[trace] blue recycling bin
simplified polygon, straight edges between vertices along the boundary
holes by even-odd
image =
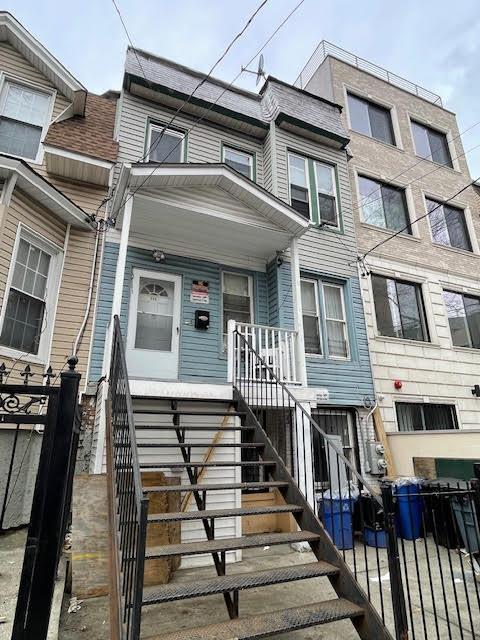
[[[414,482],[395,485],[394,490],[397,497],[397,530],[400,537],[407,540],[415,540],[421,536],[422,528],[422,516],[424,508],[423,498],[417,494],[421,492],[421,485]]]
[[[320,502],[320,510],[322,522],[335,545],[338,549],[349,549],[353,548],[353,538],[352,513],[355,500],[335,498],[323,498]]]

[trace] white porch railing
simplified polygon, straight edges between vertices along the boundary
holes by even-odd
[[[247,343],[272,370],[281,381],[290,384],[301,384],[297,362],[297,345],[298,335],[297,331],[254,324],[238,323],[229,320],[228,327],[228,345],[229,379],[233,380],[234,376],[258,382],[266,377],[264,369],[259,363],[258,358],[252,359],[245,343],[233,340],[233,334],[235,330],[244,337]]]

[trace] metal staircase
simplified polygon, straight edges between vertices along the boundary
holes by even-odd
[[[113,480],[114,516],[118,532],[118,567],[119,638],[140,638],[141,608],[222,593],[229,617],[225,622],[198,627],[192,624],[192,628],[156,636],[160,640],[214,640],[259,638],[347,619],[351,620],[360,638],[374,640],[391,639],[391,635],[317,517],[308,501],[277,452],[244,394],[236,386],[233,402],[176,399],[158,400],[159,408],[138,409],[130,397],[120,331],[116,322],[111,375],[112,429],[110,439],[110,472]],[[240,591],[320,577],[328,578],[338,598],[252,615],[242,609]],[[226,554],[232,551],[295,542],[308,543],[316,558],[313,562],[228,576]],[[210,553],[217,576],[143,589],[144,559],[197,556]],[[291,513],[298,525],[298,531],[290,533],[273,533],[224,538],[216,536],[216,523],[223,518],[262,515],[274,513]],[[145,548],[146,532],[151,523],[187,522],[201,521],[205,535],[203,540]],[[223,489],[239,492],[245,489],[276,489],[286,504],[213,509],[215,493]],[[192,493],[196,508],[172,513],[146,514],[145,496],[157,492]],[[210,482],[209,471],[216,468],[261,469],[260,479],[249,482]],[[141,481],[141,471],[169,469],[182,478],[179,484],[135,488]],[[235,422],[221,427],[235,439],[227,443],[204,436],[197,440],[199,432],[215,434],[221,417]],[[162,452],[155,461],[147,461],[153,451]],[[129,506],[122,504],[124,492],[131,496]],[[208,446],[208,459],[198,459]],[[247,460],[238,453],[249,452]],[[213,403],[224,409],[212,409]],[[190,423],[183,421],[188,415]]]

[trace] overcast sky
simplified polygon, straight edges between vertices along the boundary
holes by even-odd
[[[265,71],[283,80],[293,82],[320,40],[326,39],[441,95],[446,106],[457,113],[461,132],[480,120],[479,100],[480,96],[480,49],[478,0],[421,0],[405,0],[395,3],[384,0],[305,0],[300,8],[265,50]],[[100,93],[110,88],[120,88],[127,40],[111,0],[84,0],[80,3],[55,0],[4,0],[3,8],[10,11],[91,91]],[[206,72],[256,7],[261,0],[117,0],[134,45]],[[299,0],[269,0],[245,34],[233,48],[214,75],[230,82]],[[463,136],[465,150],[480,144],[480,124]],[[480,176],[480,148],[466,154],[473,177]],[[255,77],[244,73],[237,84],[255,90]]]

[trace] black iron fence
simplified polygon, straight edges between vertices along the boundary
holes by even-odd
[[[109,407],[110,413],[109,430],[111,471],[113,483],[113,514],[115,538],[114,545],[116,570],[118,626],[121,640],[136,640],[140,637],[141,615],[148,508],[148,497],[143,495],[140,471],[138,460],[132,404],[129,386],[125,355],[118,317],[115,315],[110,376]]]
[[[244,337],[236,331],[233,338],[235,386],[275,446],[279,421],[289,433],[281,435],[282,443],[290,442],[292,446],[278,448],[297,485],[310,504],[371,604],[375,607],[384,624],[398,640],[442,638],[471,638],[480,637],[478,542],[479,488],[475,483],[463,486],[425,487],[413,483],[372,485],[358,471],[358,454],[354,446],[355,435],[346,416],[333,409],[310,414]],[[276,416],[277,429],[271,431],[272,414]],[[453,546],[443,546],[446,531]]]
[[[5,518],[9,504],[16,489],[28,448],[28,443],[24,448],[19,464],[17,458],[21,427],[29,426],[32,432],[35,427],[42,430],[41,447],[29,521],[28,531],[11,640],[28,640],[32,638],[43,640],[47,637],[51,606],[59,560],[70,515],[73,478],[80,427],[78,417],[78,392],[80,376],[75,370],[77,358],[73,357],[68,360],[69,370],[60,374],[60,385],[54,384],[58,377],[54,375],[50,368],[44,373],[45,385],[34,384],[30,379],[36,376],[27,365],[22,373],[23,384],[8,383],[10,373],[4,365],[0,366],[0,424],[12,427],[14,432],[0,515],[1,531],[7,528]]]

